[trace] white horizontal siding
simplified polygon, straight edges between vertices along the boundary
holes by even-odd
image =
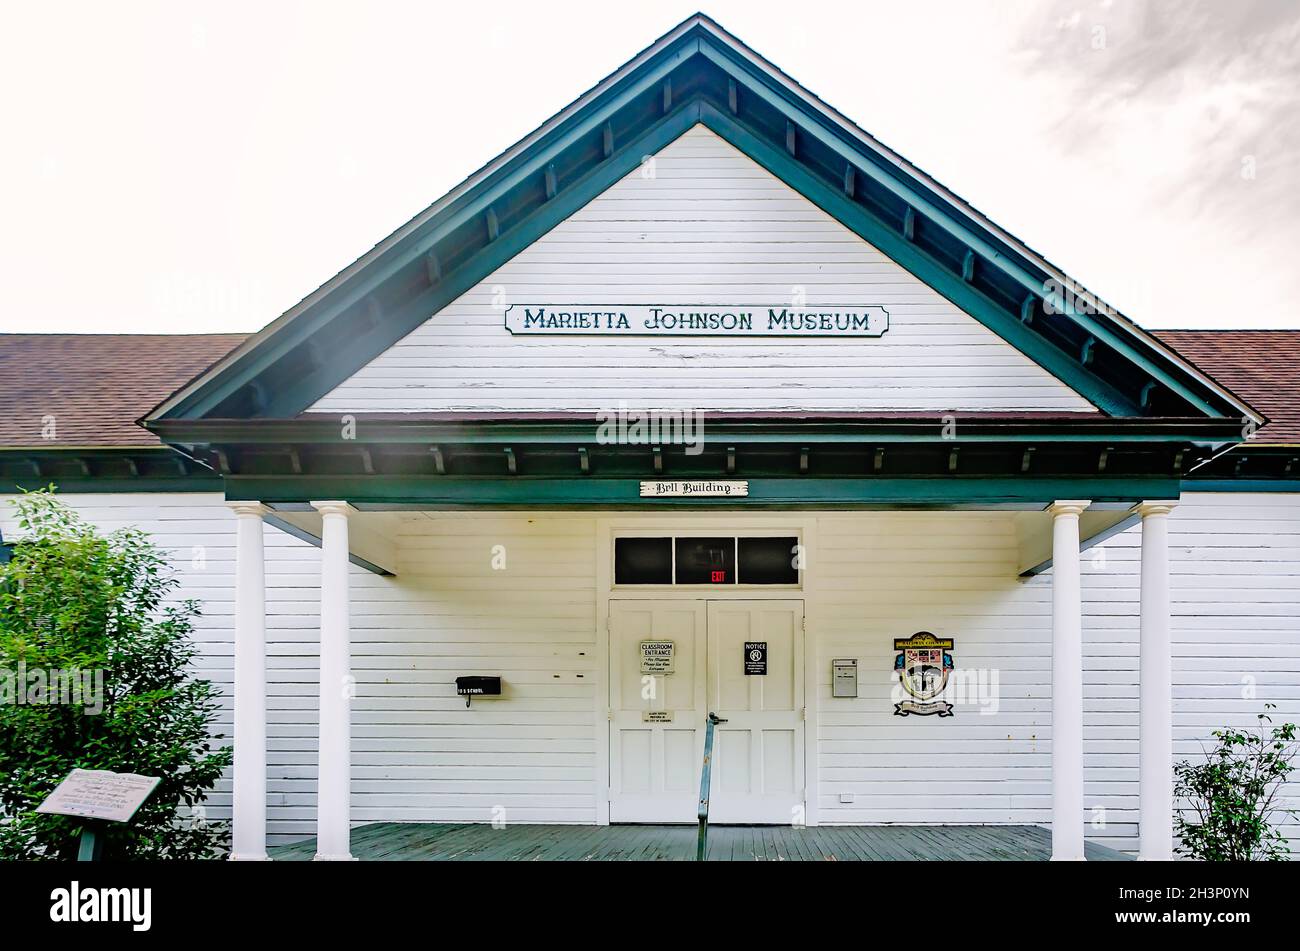
[[[1300,722],[1300,495],[1196,492],[1185,496],[1171,517],[1170,530],[1175,761],[1199,758],[1203,749],[1212,747],[1211,730],[1225,727],[1253,727],[1265,703],[1275,703],[1277,722]],[[1104,807],[1105,826],[1089,836],[1127,851],[1136,849],[1137,817],[1138,735],[1137,729],[1140,530],[1135,528],[1111,539],[1083,558],[1084,598],[1086,796],[1089,808]],[[1300,808],[1300,783],[1292,783],[1281,806]],[[1293,822],[1285,827],[1294,848],[1300,849],[1300,828]],[[1246,688],[1253,678],[1253,696]]]
[[[819,520],[815,611],[821,712],[818,720],[821,818],[822,822],[1050,822],[1051,573],[1023,582],[1015,580],[1016,548],[1009,524],[992,515],[842,515]],[[1171,519],[1175,761],[1197,758],[1216,728],[1253,726],[1265,703],[1275,703],[1277,721],[1300,721],[1300,496],[1227,493],[1187,495]],[[1088,552],[1083,559],[1084,600],[1085,806],[1090,840],[1136,852],[1138,776],[1138,648],[1140,530],[1135,528]],[[919,630],[955,637],[958,668],[997,667],[1001,686],[1000,711],[992,717],[961,707],[952,719],[893,718],[888,700],[892,639]],[[859,657],[862,696],[856,701],[830,699],[829,662],[837,656]],[[1281,806],[1300,808],[1300,784],[1293,782]],[[1289,824],[1287,834],[1300,845],[1297,825]],[[854,794],[853,804],[839,803],[841,792]]]
[[[398,533],[399,575],[390,579],[352,569],[353,670],[359,685],[353,716],[353,819],[592,822],[598,763],[596,710],[604,676],[597,667],[595,519],[576,513],[411,514]],[[807,727],[816,746],[818,813],[823,823],[1048,823],[1050,819],[1050,575],[1019,582],[1013,519],[1004,513],[826,513],[817,518],[805,597],[818,715]],[[1172,517],[1175,758],[1194,757],[1217,726],[1250,726],[1265,701],[1278,703],[1278,718],[1300,718],[1300,496],[1196,493],[1185,498]],[[1129,850],[1136,848],[1138,541],[1135,529],[1084,555],[1085,791],[1091,839]],[[268,527],[269,815],[273,842],[313,834],[315,803],[319,551]],[[75,508],[105,529],[138,524],[171,552],[182,583],[180,595],[202,601],[199,668],[226,692],[217,730],[229,735],[233,600],[233,518],[217,495],[68,495]],[[954,637],[959,668],[995,667],[1000,677],[1000,710],[988,717],[967,706],[948,719],[894,717],[889,697],[893,639],[920,630]],[[476,699],[469,710],[453,692],[455,675],[501,674],[507,691],[501,700]],[[861,683],[858,700],[831,699],[828,668],[833,657],[858,657]],[[223,780],[211,800],[214,816],[228,816],[229,784]],[[17,532],[6,504],[0,522],[7,539]],[[491,567],[496,545],[504,546],[506,569]],[[1242,696],[1246,676],[1255,679],[1256,697]]]
[[[415,513],[402,527],[398,578],[383,577],[351,567],[352,671],[357,691],[352,720],[353,821],[491,821],[497,813],[514,822],[594,822],[594,522],[589,518],[503,516],[430,518]],[[314,835],[316,806],[320,554],[318,549],[268,525],[266,529],[269,837],[272,843]],[[146,530],[170,555],[181,583],[176,597],[199,599],[197,672],[222,688],[222,705],[213,730],[231,742],[235,518],[217,494],[132,495],[64,495],[83,517],[107,531],[132,524]],[[457,674],[501,674],[507,685],[505,701],[477,700],[469,711],[453,689]],[[229,818],[230,782],[227,774],[208,800],[213,818]],[[10,540],[18,531],[5,497],[0,495],[0,530]],[[504,546],[507,570],[491,569],[493,545]]]
[[[808,558],[815,573],[809,628],[816,638],[818,680],[819,820],[823,823],[1049,823],[1050,817],[1050,603],[1042,590],[1015,580],[1017,545],[1013,519],[1002,513],[856,513],[818,519],[817,551]],[[996,668],[1000,681],[1000,709],[986,716],[963,704],[952,717],[896,717],[891,700],[894,640],[920,631],[955,638],[954,659],[959,669]],[[839,656],[859,659],[859,698],[831,698],[830,661]]]
[[[1090,404],[922,282],[701,125],[656,155],[651,176],[634,171],[429,320],[311,407],[320,412],[409,412],[447,410],[599,411],[626,402],[630,407],[747,410],[854,410],[1089,411]],[[890,312],[890,330],[880,339],[558,336],[512,336],[503,327],[503,308],[509,304],[788,305],[802,291],[810,308],[882,305]]]
[[[587,516],[463,515],[429,513],[409,519],[400,529],[398,574],[370,602],[353,601],[353,667],[360,683],[353,735],[354,761],[354,820],[561,822],[592,823],[595,817],[595,698],[594,521]],[[501,699],[475,698],[469,710],[454,689],[456,675],[501,675],[504,694]],[[494,556],[504,557],[504,567],[494,567]]]
[[[318,702],[318,608],[319,550],[274,528],[265,528],[268,617],[268,749],[269,827],[273,840],[298,838],[314,832],[317,710]],[[134,525],[144,530],[168,553],[180,584],[175,598],[199,600],[202,614],[196,623],[197,672],[221,687],[221,704],[214,727],[220,745],[231,743],[232,719],[235,519],[219,493],[175,494],[81,494],[61,496],[85,518],[105,531]],[[228,771],[208,799],[209,814],[222,820],[230,817],[230,779]],[[8,539],[18,534],[7,498],[0,495],[0,529]],[[362,588],[373,576],[354,568],[353,583]]]

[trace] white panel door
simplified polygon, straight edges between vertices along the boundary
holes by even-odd
[[[801,817],[804,806],[804,724],[803,601],[710,601],[708,607],[708,709],[727,721],[715,727],[710,822],[788,824]],[[766,657],[766,673],[746,672],[747,645],[764,645]]]
[[[610,822],[696,822],[705,719],[706,616],[705,601],[617,601],[610,601]],[[642,642],[672,642],[673,671],[664,675],[642,672]]]

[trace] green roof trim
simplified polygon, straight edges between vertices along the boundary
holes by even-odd
[[[207,466],[168,446],[133,448],[0,448],[0,494],[18,494],[25,491],[35,491],[53,485],[58,493],[145,492],[221,492],[224,486],[220,475]]]
[[[1300,494],[1300,479],[1193,479],[1185,479],[1182,484],[1184,492],[1247,492]]]
[[[699,456],[687,456],[682,445],[662,446],[663,472],[656,472],[651,446],[603,446],[594,441],[592,429],[552,424],[530,433],[524,424],[471,428],[423,422],[387,423],[362,442],[338,440],[336,423],[319,420],[191,423],[195,428],[218,429],[216,443],[201,443],[192,457],[170,448],[103,450],[0,450],[0,496],[54,485],[58,493],[224,493],[227,498],[294,503],[328,495],[392,506],[594,508],[645,506],[633,490],[644,479],[747,479],[756,489],[740,506],[847,507],[886,505],[957,506],[1024,505],[1051,491],[1104,501],[1189,491],[1300,493],[1300,462],[1295,447],[1243,446],[1213,456],[1213,441],[1190,449],[1182,436],[1154,431],[1121,432],[1117,421],[1092,438],[1039,423],[1015,438],[993,426],[968,424],[960,440],[946,441],[923,435],[916,420],[868,435],[861,427],[827,424],[714,430]],[[657,505],[715,507],[728,500],[645,500]]]
[[[1047,286],[1065,275],[852,125],[704,16],[691,17],[430,208],[157,409],[149,421],[212,418],[274,419],[295,416],[636,167],[642,155],[656,152],[700,122],[881,250],[1112,417],[1239,417],[1259,414],[1119,315],[1082,313],[1049,294]]]
[[[821,419],[805,414],[744,419],[706,413],[702,419],[703,436],[713,445],[728,441],[759,442],[810,441],[814,443],[893,442],[948,443],[941,433],[950,420],[955,425],[959,442],[1091,442],[1192,443],[1219,448],[1237,443],[1239,435],[1236,422],[1211,419],[1117,420],[1098,414],[1061,418],[1031,414],[1012,419],[956,412],[921,418],[883,418],[877,417]],[[443,416],[346,414],[357,438],[343,437],[342,415],[314,413],[291,419],[245,420],[236,419],[164,420],[150,426],[169,442],[196,446],[291,443],[345,446],[370,443],[385,444],[453,442],[476,443],[598,443],[599,422],[595,414],[570,414],[554,419],[505,419],[447,418]]]
[[[1039,508],[1058,498],[1089,498],[1099,505],[1132,503],[1151,498],[1176,498],[1180,487],[1177,478],[1142,477],[1026,478],[748,478],[749,494],[747,498],[642,498],[639,493],[641,478],[537,478],[322,476],[279,477],[236,476],[226,478],[227,499],[261,501],[269,504],[304,503],[313,498],[338,498],[357,505],[433,508],[610,508],[623,509],[808,508],[919,507]]]

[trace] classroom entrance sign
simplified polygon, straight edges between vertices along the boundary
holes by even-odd
[[[640,669],[642,674],[659,675],[665,675],[674,673],[674,642],[667,640],[645,640],[640,643]]]

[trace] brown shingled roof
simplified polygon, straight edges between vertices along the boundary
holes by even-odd
[[[246,339],[245,334],[163,335],[0,334],[0,447],[126,447],[158,445],[158,439],[134,422]],[[1171,330],[1152,333],[1271,419],[1257,437],[1261,443],[1300,443],[1300,330]],[[46,416],[54,416],[55,439],[41,438]]]
[[[1300,330],[1167,330],[1151,332],[1161,341],[1174,349],[1268,418],[1270,422],[1260,429],[1256,438],[1260,444],[1279,443],[1300,443]]]
[[[159,445],[159,440],[135,422],[166,397],[243,341],[245,334],[204,334],[200,335],[0,334],[0,447],[131,447]],[[54,439],[42,438],[46,417],[53,417]]]

